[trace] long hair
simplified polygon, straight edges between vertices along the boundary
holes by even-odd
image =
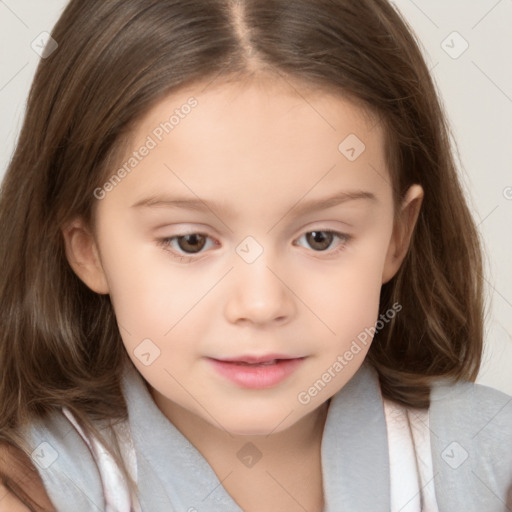
[[[34,79],[19,140],[1,188],[0,207],[0,439],[22,447],[19,428],[65,405],[89,431],[102,438],[92,422],[126,420],[126,404],[121,393],[120,376],[127,359],[109,297],[91,292],[73,272],[65,256],[62,227],[78,215],[91,222],[97,200],[93,192],[111,176],[138,120],[167,95],[189,85],[272,75],[347,97],[377,116],[386,131],[386,162],[392,181],[395,211],[409,186],[417,182],[424,188],[425,196],[407,256],[395,277],[381,288],[380,312],[384,313],[399,302],[402,311],[376,333],[367,357],[378,372],[383,395],[413,408],[429,406],[429,384],[439,377],[475,381],[480,364],[483,332],[482,267],[480,241],[458,177],[451,148],[449,127],[417,40],[400,14],[385,0],[71,0],[51,33],[59,46],[52,54],[41,60]]]

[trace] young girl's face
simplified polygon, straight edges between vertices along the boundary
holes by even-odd
[[[126,351],[151,388],[156,402],[169,418],[185,411],[231,433],[254,435],[283,431],[313,411],[345,385],[363,363],[371,342],[371,329],[377,321],[380,287],[397,272],[408,242],[395,228],[391,181],[384,159],[384,134],[380,126],[364,117],[361,110],[345,99],[321,93],[307,94],[284,85],[247,85],[225,84],[214,89],[190,88],[165,99],[138,125],[125,170],[98,192],[95,233],[90,239],[78,221],[67,233],[68,256],[77,273],[94,291],[110,294]],[[407,212],[419,206],[420,188],[412,186],[404,204]],[[247,360],[252,357],[270,361],[265,365],[243,365],[219,360]]]

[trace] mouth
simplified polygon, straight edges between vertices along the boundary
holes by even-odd
[[[274,354],[260,356],[242,356],[231,358],[224,358],[220,359],[208,358],[217,372],[222,376],[241,387],[246,388],[259,389],[273,387],[283,381],[297,369],[305,358]]]

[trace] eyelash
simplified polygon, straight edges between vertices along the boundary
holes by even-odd
[[[191,262],[199,258],[203,251],[198,252],[193,255],[185,253],[181,255],[174,250],[170,248],[173,240],[187,236],[194,235],[198,235],[210,238],[208,235],[198,232],[191,232],[160,239],[157,240],[158,245],[163,247],[172,257],[180,260],[180,262]],[[331,234],[338,238],[342,242],[336,249],[331,251],[327,249],[320,251],[312,251],[321,254],[327,253],[332,257],[338,254],[345,249],[347,244],[352,240],[353,236],[332,230],[314,229],[303,234],[300,238],[305,235],[316,232]]]

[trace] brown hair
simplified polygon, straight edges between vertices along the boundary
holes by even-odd
[[[71,0],[51,34],[60,47],[40,63],[30,93],[26,115],[16,149],[2,185],[0,203],[0,366],[0,439],[21,444],[15,429],[65,405],[96,435],[92,420],[126,419],[126,407],[120,388],[120,375],[127,358],[108,296],[95,294],[76,277],[66,259],[61,228],[76,215],[92,222],[95,202],[94,191],[111,175],[137,121],[168,94],[194,83],[263,76],[277,76],[313,88],[324,89],[357,101],[381,120],[387,134],[386,155],[395,198],[395,209],[410,184],[419,183],[426,193],[408,254],[395,278],[381,287],[381,314],[398,301],[404,308],[376,334],[367,358],[377,370],[384,395],[403,404],[419,407],[429,406],[429,383],[440,377],[475,380],[480,365],[483,323],[481,251],[477,232],[462,191],[451,150],[449,129],[425,61],[409,26],[386,0],[87,0]]]

